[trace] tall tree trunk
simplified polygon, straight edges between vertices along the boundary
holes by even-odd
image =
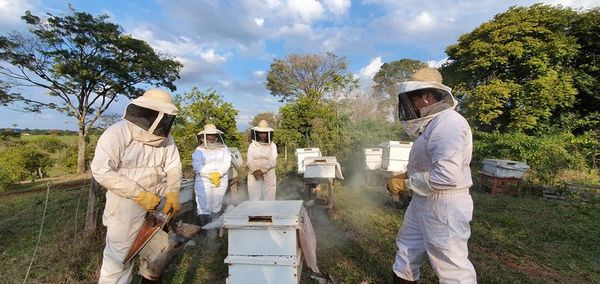
[[[98,197],[100,193],[101,186],[92,176],[91,178],[90,189],[88,197],[88,201],[85,221],[84,234],[91,235],[96,229],[98,224],[97,219],[98,212],[97,205]]]
[[[82,119],[80,119],[79,124],[78,146],[77,165],[77,173],[80,174],[85,172],[86,165],[85,164],[86,139],[87,134],[85,126],[85,121]]]

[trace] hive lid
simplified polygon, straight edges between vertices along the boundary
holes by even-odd
[[[247,226],[294,226],[298,225],[303,206],[301,200],[278,200],[274,201],[245,201],[235,208],[225,213],[224,218],[224,223],[225,227]]]

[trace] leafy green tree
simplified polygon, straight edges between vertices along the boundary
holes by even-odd
[[[271,112],[264,112],[256,115],[255,115],[250,123],[251,126],[256,126],[261,120],[265,120],[269,123],[269,127],[276,128],[278,124],[278,118],[276,114]]]
[[[578,46],[575,38],[566,34],[577,15],[576,11],[558,6],[536,4],[529,7],[512,7],[506,12],[496,15],[492,20],[481,25],[471,32],[461,36],[456,44],[451,45],[446,49],[450,63],[444,67],[456,78],[449,79],[457,94],[463,99],[461,108],[474,126],[482,130],[501,130],[528,131],[548,122],[552,115],[573,105],[577,91],[574,85],[571,63],[578,53]]]
[[[10,86],[33,86],[46,91],[50,102],[44,99],[25,100],[20,95],[9,97],[5,91],[1,98],[27,102],[26,110],[37,111],[47,108],[63,112],[77,120],[79,134],[77,171],[81,174],[85,169],[85,152],[88,130],[120,94],[131,99],[143,94],[140,84],[162,86],[175,91],[174,81],[179,78],[180,63],[164,55],[158,54],[145,42],[123,33],[120,26],[108,21],[109,15],[94,16],[84,12],[78,12],[71,8],[70,14],[62,16],[48,15],[43,19],[27,11],[22,18],[30,27],[30,35],[15,33],[0,37],[0,60],[8,64],[0,65],[0,73]]]
[[[569,34],[575,37],[580,48],[578,54],[573,63],[573,69],[575,73],[574,80],[579,93],[575,104],[573,110],[585,120],[589,121],[592,116],[597,118],[600,117],[600,17],[600,8],[595,8],[582,13],[575,20]],[[587,130],[597,129],[600,125],[600,121],[596,119],[594,124],[580,129]]]
[[[340,160],[347,154],[349,142],[349,130],[350,115],[346,107],[341,106],[332,101],[322,101],[310,96],[304,96],[299,98],[294,102],[284,105],[279,111],[281,118],[275,139],[279,146],[291,148],[308,147],[319,147],[324,155],[335,155]]]
[[[236,119],[238,112],[231,103],[225,102],[222,96],[218,94],[215,90],[209,89],[203,92],[194,87],[191,91],[181,95],[177,95],[175,100],[179,110],[172,132],[179,149],[184,169],[189,169],[191,166],[191,155],[198,144],[196,134],[202,130],[206,124],[215,124],[218,129],[224,132],[224,140],[227,145],[233,147],[239,147],[241,137],[237,130]]]
[[[280,101],[293,101],[302,96],[315,96],[319,99],[323,98],[325,95],[332,94],[356,83],[356,81],[347,70],[347,60],[343,57],[339,57],[329,51],[324,55],[299,55],[293,54],[288,56],[285,60],[281,59],[275,59],[271,65],[267,77],[267,87],[273,96],[280,97]]]
[[[7,148],[1,151],[0,152],[0,168],[2,168],[4,173],[2,175],[9,183],[29,179],[35,180],[36,177],[45,175],[47,169],[52,165],[52,161],[48,153],[39,149],[33,144],[29,143],[24,145]]]
[[[408,80],[413,72],[428,65],[427,64],[417,60],[407,59],[401,59],[387,63],[384,63],[374,77],[373,94],[379,102],[378,109],[386,113],[393,113],[394,121],[398,121],[398,111],[397,107],[398,102],[397,93],[397,83]]]

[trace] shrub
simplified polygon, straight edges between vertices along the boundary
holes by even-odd
[[[34,179],[38,176],[38,172],[45,174],[47,169],[52,165],[52,161],[50,158],[49,154],[40,150],[34,146],[26,144],[26,145],[8,148],[0,152],[0,168],[2,168],[4,172],[5,180],[10,183],[17,181],[20,181],[28,179]]]
[[[531,178],[545,185],[554,185],[558,180],[560,171],[568,169],[583,169],[587,168],[585,158],[578,149],[576,141],[576,137],[568,133],[557,133],[538,136],[531,136],[521,133],[508,133],[502,134],[498,132],[487,133],[477,132],[474,139],[474,153],[473,162],[480,162],[484,159],[492,158],[513,160],[526,162],[531,168]]]

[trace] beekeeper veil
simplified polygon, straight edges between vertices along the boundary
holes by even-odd
[[[399,120],[408,134],[417,138],[422,133],[429,122],[440,113],[447,110],[456,108],[457,103],[451,93],[451,88],[442,84],[442,76],[436,69],[427,67],[418,70],[412,74],[409,81],[401,82],[398,87],[398,112]]]
[[[199,145],[208,149],[213,149],[217,148],[224,147],[223,132],[218,129],[214,124],[206,124],[203,131],[201,131],[196,135]]]
[[[268,122],[265,120],[261,120],[258,124],[257,126],[251,128],[251,139],[256,142],[264,144],[268,144],[272,143],[274,134],[274,130],[273,129],[269,127]]]
[[[127,106],[123,117],[128,123],[134,139],[153,146],[158,146],[168,137],[178,111],[174,104],[170,94],[160,89],[149,89],[142,96],[135,99]]]

